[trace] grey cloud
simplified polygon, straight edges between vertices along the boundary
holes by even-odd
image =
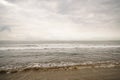
[[[119,13],[120,15],[120,0],[2,0],[5,1],[10,5],[3,5],[5,4],[0,5],[0,31],[13,31],[12,35],[16,35],[17,34],[21,35],[23,34],[31,36],[36,36],[39,32],[38,30],[40,29],[42,34],[48,37],[51,37],[46,34],[52,33],[51,34],[51,35],[55,35],[51,32],[57,32],[55,33],[59,32],[59,33],[59,35],[67,32],[68,28],[72,32],[68,32],[64,38],[68,36],[73,34],[76,35],[76,34],[80,35],[89,34],[87,33],[82,33],[82,29],[84,29],[87,31],[85,32],[90,32],[90,29],[95,29],[97,28],[103,30],[104,33],[106,33],[106,31],[110,31],[107,33],[113,33],[116,31],[120,32],[119,30],[120,20]],[[33,31],[31,35],[27,34],[30,31],[29,29],[32,29]],[[62,29],[61,30],[66,29],[65,32],[61,31],[60,32],[59,31],[58,29]],[[11,27],[5,26],[1,26],[4,25],[12,25]],[[120,38],[119,34],[115,34],[119,36],[116,36]],[[79,31],[72,31],[74,29]],[[58,30],[58,31],[54,31],[54,30]],[[106,30],[102,29],[105,28]],[[105,36],[101,34],[103,33],[100,34],[103,36]],[[39,37],[42,38],[43,36]],[[47,29],[48,31],[48,32],[46,31]],[[14,30],[13,28],[14,25]],[[113,29],[114,26],[114,31]],[[18,26],[19,24],[19,28]]]
[[[0,32],[5,31],[9,31],[10,33],[11,29],[11,28],[7,26],[0,26]]]
[[[51,5],[47,5],[46,3],[51,4],[50,2],[55,2],[57,5],[55,9],[56,9],[56,12],[55,13],[68,16],[69,18],[70,19],[74,21],[72,22],[76,22],[81,23],[81,21],[86,23],[90,23],[93,22],[93,23],[97,22],[101,23],[114,21],[118,21],[119,20],[120,8],[119,10],[120,4],[120,0],[33,0],[35,1],[31,0],[5,0],[11,3],[19,4],[17,3],[21,2],[23,3],[32,1],[34,5],[35,5],[39,8],[41,6],[45,9],[49,11],[53,12],[55,11],[51,9]],[[38,4],[41,3],[43,4]],[[32,4],[31,6],[33,6]]]
[[[120,16],[119,18],[120,10],[120,0],[103,0],[105,1],[99,0],[83,0],[85,1],[81,0],[75,0],[70,4],[69,5],[71,6],[66,7],[63,8],[65,9],[61,12],[64,12],[64,14],[72,16],[71,19],[75,22],[77,22],[81,24],[88,23],[89,23],[92,24],[90,23],[96,24],[96,21],[98,24],[98,21],[101,25],[101,23],[110,22],[120,21]],[[67,8],[69,7],[69,9]],[[116,24],[115,22],[114,24]],[[82,23],[83,22],[85,23]]]

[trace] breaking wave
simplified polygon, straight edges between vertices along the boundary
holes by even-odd
[[[43,71],[50,70],[70,70],[77,69],[92,68],[107,68],[116,67],[120,66],[120,62],[112,62],[108,61],[104,62],[97,62],[95,63],[94,61],[94,63],[90,61],[89,62],[79,63],[63,63],[65,62],[57,63],[32,63],[24,65],[17,66],[13,65],[4,66],[3,68],[1,65],[0,69],[0,73],[15,73],[20,71],[35,70],[39,70]]]
[[[65,46],[61,45],[56,45],[58,46],[52,45],[45,45],[41,46],[43,45],[39,46],[36,45],[36,48],[35,46],[21,47],[0,47],[0,50],[35,50],[48,49],[68,49],[73,48],[71,49],[76,48],[120,48],[120,46],[119,45],[115,45],[114,47],[114,45],[110,46],[105,46],[103,45],[99,46],[101,45],[97,46],[93,46],[95,45],[90,46],[86,45],[87,46],[78,45],[80,46],[76,45],[63,45]]]

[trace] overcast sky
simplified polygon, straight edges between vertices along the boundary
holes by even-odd
[[[0,40],[120,40],[120,0],[0,0]]]

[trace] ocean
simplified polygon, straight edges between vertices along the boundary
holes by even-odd
[[[20,68],[37,67],[55,67],[64,66],[77,65],[81,65],[98,64],[107,64],[103,66],[106,67],[108,67],[115,66],[120,64],[120,41],[0,41],[0,70],[16,69]]]

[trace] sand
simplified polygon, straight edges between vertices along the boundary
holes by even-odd
[[[63,70],[48,70],[44,71],[38,70],[31,70],[33,69],[18,72],[14,73],[0,73],[0,80],[120,80],[120,67],[112,67],[110,68],[89,68],[79,69]]]

